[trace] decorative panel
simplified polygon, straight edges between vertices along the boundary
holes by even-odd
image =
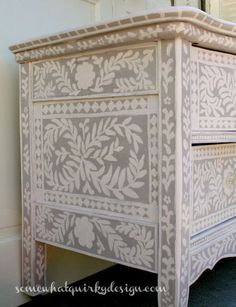
[[[236,215],[236,144],[228,144],[226,145],[219,145],[199,146],[193,147],[193,205],[192,218],[193,222],[192,227],[192,233],[196,233],[210,227]]]
[[[70,205],[107,212],[152,219],[156,219],[157,205],[157,196],[158,177],[157,162],[158,158],[157,151],[157,120],[158,100],[156,96],[143,97],[81,101],[66,103],[34,103],[34,163],[35,201],[43,203],[55,203],[63,205]]]
[[[33,100],[42,100],[55,98],[93,96],[116,95],[121,95],[139,93],[145,93],[157,91],[156,48],[153,46],[146,46],[144,47],[134,48],[115,50],[86,55],[82,55],[70,58],[66,58],[35,63],[33,66]]]
[[[205,233],[196,236],[192,238],[191,245],[191,267],[190,278],[191,284],[195,282],[202,272],[208,268],[212,269],[217,262],[221,259],[227,257],[234,256],[236,252],[236,219],[234,218],[232,219]]]
[[[148,225],[137,222],[122,221],[111,218],[108,219],[102,216],[90,215],[83,213],[74,212],[68,209],[64,211],[47,206],[35,205],[35,234],[37,240],[78,251],[88,254],[93,255],[113,261],[119,262],[150,271],[157,271],[156,266],[156,246],[157,242],[156,233],[156,226]]]
[[[204,49],[193,47],[191,57],[191,89],[192,91],[191,96],[193,107],[192,112],[193,130],[235,130],[236,128],[236,56]]]

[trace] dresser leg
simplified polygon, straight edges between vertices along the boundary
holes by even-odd
[[[43,291],[41,287],[45,285],[46,255],[46,251],[45,244],[38,242],[34,240],[34,223],[35,217],[34,212],[32,179],[33,178],[31,162],[33,149],[32,150],[31,134],[33,130],[32,126],[33,116],[33,104],[31,100],[31,93],[30,91],[31,87],[29,75],[30,75],[30,63],[21,64],[20,71],[20,114],[21,130],[21,154],[22,176],[21,180],[22,190],[22,213],[23,217],[22,222],[23,231],[22,236],[22,282],[21,284],[25,292],[30,295],[35,295]]]
[[[32,242],[28,242],[28,248],[26,251],[25,245],[27,238],[24,237],[23,248],[23,264],[22,281],[22,285],[24,288],[24,292],[29,295],[34,296],[39,294],[45,292],[43,288],[46,286],[46,244],[39,242],[33,240]]]
[[[187,307],[188,305],[189,291],[189,285],[187,282],[183,283],[180,278],[173,280],[174,282],[172,285],[168,284],[168,279],[167,272],[158,272],[158,290],[159,288],[158,297],[158,307]],[[171,261],[167,261],[167,266],[171,267],[172,266]]]
[[[189,283],[189,276],[190,222],[191,192],[191,137],[190,104],[189,98],[190,92],[190,76],[189,72],[190,54],[190,43],[178,38],[174,40],[159,41],[160,68],[161,66],[160,81],[160,95],[159,142],[160,146],[159,161],[159,206],[158,210],[159,218],[158,229],[159,243],[158,285],[161,289],[165,288],[166,291],[159,292],[158,299],[159,303],[159,307],[185,307],[188,305]]]
[[[39,242],[35,241],[35,247],[34,264],[33,268],[34,280],[35,285],[44,286],[46,285],[46,244]]]

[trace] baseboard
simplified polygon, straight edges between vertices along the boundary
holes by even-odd
[[[0,305],[6,307],[15,307],[26,302],[30,300],[28,296],[22,293],[16,293],[16,286],[20,286],[21,282],[21,227],[10,227],[12,228],[1,229],[0,232],[0,301]]]

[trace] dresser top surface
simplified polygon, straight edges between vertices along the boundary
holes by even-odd
[[[153,31],[156,31],[155,39],[171,39],[177,36],[183,37],[191,42],[204,47],[205,42],[210,41],[214,49],[214,41],[213,35],[218,36],[218,45],[215,49],[233,53],[236,53],[236,24],[215,18],[200,10],[190,7],[171,7],[163,9],[149,10],[145,11],[138,15],[131,15],[128,17],[114,19],[106,22],[98,23],[85,27],[82,27],[68,31],[54,34],[49,36],[43,37],[20,43],[14,45],[9,48],[13,53],[18,54],[29,52],[36,49],[53,47],[72,43],[75,41],[91,40],[98,36],[104,39],[108,35],[114,34],[118,35],[125,32],[131,42],[134,43],[135,39],[141,41],[147,41],[154,37]],[[133,33],[136,29],[143,29],[147,32],[142,39]],[[122,45],[122,38],[113,36],[109,42],[117,43],[118,40]],[[219,38],[221,37],[227,37],[227,43]],[[22,60],[17,59],[19,63]]]

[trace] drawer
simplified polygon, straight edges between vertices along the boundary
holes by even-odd
[[[195,234],[231,218],[236,215],[236,144],[223,144],[219,145],[215,145],[195,146],[192,148],[193,152],[193,199],[192,222],[192,234]]]
[[[153,221],[157,219],[158,186],[158,142],[157,138],[158,132],[158,96],[146,96],[119,98],[107,98],[68,102],[33,103],[33,127],[32,131],[33,157],[32,161],[34,189],[33,198],[36,203],[55,204],[59,207],[75,207],[109,216],[120,216],[135,219]]]
[[[192,47],[191,54],[191,91],[192,113],[192,126],[194,131],[227,131],[236,129],[236,56],[228,54],[200,48]]]
[[[107,217],[93,213],[90,214],[69,209],[64,210],[56,208],[52,206],[35,204],[35,239],[42,242],[76,251],[85,254],[108,260],[113,261],[149,271],[153,272],[157,272],[157,224],[147,224],[143,222],[122,220],[112,217]]]
[[[190,245],[190,253],[191,271],[190,276],[191,284],[195,282],[196,280],[205,269],[208,268],[212,269],[218,260],[223,258],[232,256],[234,254],[236,246],[236,218],[233,218],[215,227],[192,238]]]
[[[120,49],[101,51],[95,54],[91,53],[82,54],[77,56],[60,58],[47,61],[37,62],[33,64],[33,79],[32,100],[43,100],[80,97],[90,97],[122,95],[156,93],[157,89],[157,69],[156,65],[157,61],[156,50],[156,46],[145,45],[137,47],[124,47]]]

